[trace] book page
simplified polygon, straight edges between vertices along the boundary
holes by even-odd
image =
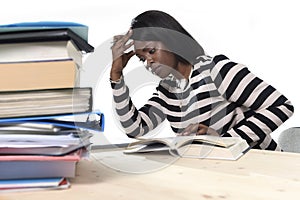
[[[221,147],[227,148],[233,145],[239,141],[239,138],[235,138],[229,137],[228,138],[216,136],[204,135],[199,135],[195,136],[178,136],[175,138],[176,142],[176,147],[179,148],[183,146],[195,143],[206,145],[220,146]]]

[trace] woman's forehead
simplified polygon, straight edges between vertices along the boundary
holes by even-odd
[[[135,51],[140,50],[146,50],[150,48],[153,48],[166,49],[162,42],[156,41],[139,41],[135,40],[134,43],[134,47]]]

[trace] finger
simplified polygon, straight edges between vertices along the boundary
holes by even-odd
[[[207,129],[206,128],[202,128],[197,131],[197,135],[206,135],[207,133]]]
[[[195,132],[197,132],[199,128],[199,124],[193,124],[191,128],[191,132],[197,133]]]
[[[190,134],[190,132],[188,131],[183,131],[179,133],[177,133],[177,136],[186,136]]]
[[[191,127],[187,130],[182,132],[181,135],[185,136],[192,135],[196,135],[197,133],[197,129],[196,131],[194,127]]]
[[[180,134],[179,132],[179,135],[184,136],[189,135],[191,131],[190,130],[190,126],[186,127]]]
[[[183,131],[182,136],[187,136],[191,134],[191,132],[189,131],[185,131],[187,132],[184,132]]]
[[[203,124],[199,124],[198,126],[197,135],[203,135],[207,134],[208,128],[209,127]]]
[[[128,39],[129,40],[133,33],[134,32],[130,29],[122,38],[121,40],[124,44],[127,43]]]
[[[196,133],[198,129],[198,124],[191,124],[185,128],[181,133],[181,135],[185,136],[192,135]]]
[[[135,52],[133,50],[125,54],[129,57],[127,58],[130,59],[134,54],[135,56]]]
[[[125,36],[123,35],[115,35],[113,38],[114,42],[116,40],[122,39],[121,38]]]
[[[133,33],[132,29],[129,29],[127,33],[125,34],[124,39],[128,40],[132,35]]]
[[[126,50],[131,47],[134,43],[134,41],[131,41],[131,42],[125,45],[124,48]]]

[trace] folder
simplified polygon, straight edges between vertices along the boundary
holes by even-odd
[[[95,111],[91,112],[78,113],[70,114],[62,114],[58,115],[40,116],[28,117],[8,118],[0,119],[0,126],[6,126],[14,124],[25,123],[47,124],[59,127],[61,127],[73,129],[78,129],[91,130],[101,132],[105,131],[104,130],[104,114],[99,111]]]

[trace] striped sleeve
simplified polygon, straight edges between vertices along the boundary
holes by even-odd
[[[136,137],[141,136],[152,130],[160,124],[165,118],[164,113],[161,111],[163,110],[158,102],[159,102],[158,98],[155,93],[152,98],[148,100],[147,104],[146,104],[138,110],[133,104],[129,94],[129,88],[125,84],[123,77],[120,82],[111,84],[113,93],[113,98],[115,105],[115,109],[118,116],[121,124],[124,129],[126,134],[130,137]]]
[[[234,104],[238,107],[242,107],[249,108],[246,118],[242,120],[226,132],[223,136],[240,136],[245,139],[249,143],[254,142],[258,142],[258,144],[264,145],[268,135],[272,132],[293,114],[294,109],[290,101],[273,87],[257,77],[248,70],[248,68],[243,65],[230,61],[226,56],[221,55],[214,58],[215,67],[211,70],[212,78],[221,95],[230,102]],[[262,149],[267,148],[261,146]]]

